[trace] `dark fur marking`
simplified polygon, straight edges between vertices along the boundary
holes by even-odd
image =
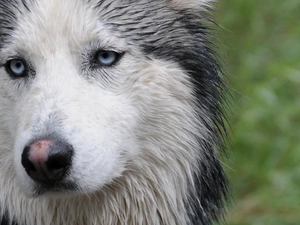
[[[1,49],[4,43],[8,42],[10,35],[14,29],[14,25],[16,18],[16,16],[13,10],[14,6],[11,2],[10,0],[3,0],[1,1],[0,2],[0,49]]]
[[[223,120],[224,116],[222,110],[223,95],[222,92],[226,89],[218,74],[220,67],[215,59],[213,50],[209,47],[211,44],[208,39],[209,34],[207,28],[200,24],[198,18],[194,18],[190,15],[182,13],[183,16],[178,18],[178,22],[183,23],[187,33],[181,30],[181,33],[175,34],[182,37],[170,37],[170,33],[167,41],[161,46],[156,46],[157,42],[153,42],[149,45],[143,46],[146,54],[151,54],[157,57],[175,61],[181,65],[189,73],[194,85],[194,91],[199,107],[204,108],[211,117],[213,124],[206,124],[206,127],[214,134],[210,140],[199,140],[200,145],[205,152],[204,158],[199,163],[199,171],[195,172],[194,179],[196,186],[197,193],[192,193],[187,205],[193,205],[189,215],[192,225],[210,225],[213,221],[217,221],[224,213],[224,201],[227,197],[228,187],[228,182],[224,172],[217,158],[215,145],[224,148],[223,139],[223,135],[227,136]]]
[[[8,212],[6,211],[7,212],[2,215],[0,215],[0,225],[22,225],[20,224],[13,220],[11,224],[10,222],[10,218]],[[23,225],[25,224],[21,224]]]

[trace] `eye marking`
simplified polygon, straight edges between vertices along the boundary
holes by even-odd
[[[6,70],[12,78],[19,78],[26,77],[28,73],[28,71],[27,67],[25,63],[22,59],[14,59],[7,61],[7,63],[5,65]]]
[[[122,54],[114,51],[99,50],[101,51],[96,52],[95,56],[95,60],[96,64],[101,65],[99,66],[104,66],[108,67],[113,65],[120,59],[121,55]]]

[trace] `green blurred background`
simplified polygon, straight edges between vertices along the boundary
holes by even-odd
[[[228,160],[225,160],[227,172],[230,178],[234,200],[229,208],[226,220],[229,225],[300,225],[300,0],[220,0],[216,5],[217,10],[214,14],[214,18],[221,28],[217,32],[217,36],[220,41],[225,63],[224,69],[227,75],[228,84],[232,90],[233,99],[231,102],[234,115],[230,115],[231,123],[231,141]]]

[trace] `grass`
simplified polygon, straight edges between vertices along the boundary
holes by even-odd
[[[230,208],[226,220],[229,225],[300,225],[300,24],[300,1],[294,0],[287,1],[275,0],[267,0],[263,1],[255,0],[248,1],[242,0],[226,0],[215,4],[218,10],[215,14],[216,21],[222,28],[217,34],[219,41],[224,44],[223,49],[226,63],[225,68],[229,85],[232,90],[233,98],[232,105],[234,114],[231,118],[232,141],[229,154],[230,161],[225,163],[232,169],[227,169],[232,186],[234,202]]]

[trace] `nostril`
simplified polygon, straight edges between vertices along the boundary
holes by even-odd
[[[55,156],[51,157],[51,158],[47,160],[46,164],[50,171],[51,170],[59,170],[65,167],[66,166],[68,166],[69,162],[68,160],[63,158],[60,156]]]
[[[60,170],[70,166],[72,157],[72,154],[73,150],[71,146],[67,146],[61,147],[64,145],[57,145],[55,150],[53,150],[53,152],[50,151],[48,158],[46,162],[47,168],[50,170]]]

